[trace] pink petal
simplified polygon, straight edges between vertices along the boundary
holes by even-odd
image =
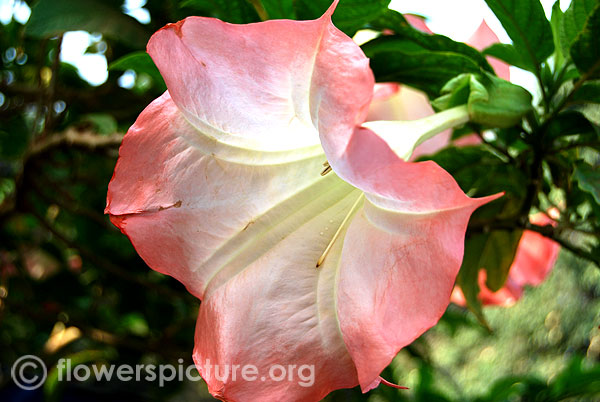
[[[219,267],[218,252],[235,246],[250,229],[258,230],[254,220],[276,205],[294,196],[310,197],[312,193],[302,195],[304,190],[321,180],[319,175],[324,157],[320,151],[314,155],[288,153],[289,162],[277,164],[261,162],[262,154],[245,153],[244,159],[222,144],[215,142],[188,123],[166,92],[145,109],[124,138],[114,175],[109,185],[106,212],[111,215],[111,219],[130,239],[140,255],[153,269],[173,276],[185,284],[191,293],[202,299],[209,280]],[[314,192],[321,191],[318,185]]]
[[[459,138],[454,140],[453,143],[455,146],[460,147],[468,146],[477,145],[481,144],[482,142],[481,138],[478,135],[474,134],[469,134],[462,136]]]
[[[334,298],[336,266],[343,242],[337,243],[325,263],[317,270],[315,264],[359,192],[332,174],[321,177],[323,154],[298,160],[290,153],[290,162],[274,164],[253,164],[261,158],[225,160],[218,157],[224,150],[229,158],[228,147],[207,140],[207,136],[189,124],[166,93],[144,110],[125,137],[113,179],[110,184],[106,209],[112,220],[130,239],[141,257],[155,270],[176,277],[195,295],[203,300],[199,313],[194,358],[213,395],[230,400],[248,400],[250,394],[263,401],[297,400],[302,401],[319,400],[334,389],[355,386],[358,382],[354,365],[347,352],[338,327]],[[235,364],[256,366],[266,381],[243,381],[239,371],[237,380],[219,378],[202,369],[207,360],[224,368]],[[302,386],[297,375],[292,380],[276,381],[268,378],[269,368],[273,365],[313,365],[315,382],[310,386]]]
[[[373,100],[369,108],[369,112],[367,116],[367,121],[384,120],[414,120],[429,116],[434,113],[427,97],[424,93],[406,86],[397,86],[398,84],[391,83],[387,84],[376,84]],[[397,90],[392,91],[395,85]]]
[[[374,81],[368,60],[357,45],[331,23],[331,15],[338,1],[320,18],[310,21],[273,20],[250,25],[233,25],[212,18],[190,17],[175,24],[170,24],[153,35],[148,45],[148,50],[164,78],[173,99],[184,115],[195,127],[220,141],[239,147],[264,151],[282,151],[315,145],[319,142],[317,125],[335,126],[339,130],[351,131],[355,124],[360,123],[371,99]]]
[[[499,40],[495,33],[489,27],[483,19],[482,22],[476,31],[467,42],[471,46],[481,51],[495,43],[499,43]],[[510,76],[509,65],[493,57],[487,57],[488,61],[495,71],[498,76],[506,80],[510,80]]]
[[[373,96],[372,101],[369,110],[370,115],[374,102],[386,101],[388,100],[398,93],[400,89],[400,85],[396,83],[377,83],[374,85]]]
[[[478,282],[481,290],[478,296],[484,305],[494,305],[507,307],[512,306],[515,302],[521,298],[523,291],[523,287],[516,283],[513,278],[509,275],[503,287],[494,293],[486,287],[486,271],[482,269],[479,273]]]
[[[551,271],[558,256],[560,248],[559,244],[536,232],[525,230],[521,238],[510,272],[510,276],[514,282],[521,286],[529,285],[534,286],[540,285]],[[545,214],[539,213],[530,216],[530,222],[538,225],[557,224]]]
[[[357,129],[344,154],[336,163],[338,171],[347,180],[367,193],[366,207],[355,216],[345,237],[338,286],[338,312],[344,340],[356,366],[361,387],[366,390],[402,347],[406,346],[437,322],[447,307],[454,282],[462,261],[465,231],[470,215],[477,207],[498,197],[499,195],[478,199],[471,199],[464,194],[450,175],[433,162],[409,163],[400,160],[376,134],[366,129]]]
[[[428,27],[425,22],[425,19],[419,16],[414,15],[410,14],[404,14],[404,16],[409,24],[413,26],[415,28],[423,32],[431,34],[433,33]]]
[[[522,295],[523,289],[508,277],[505,286],[496,292],[493,292],[487,288],[485,283],[486,279],[486,270],[479,270],[478,283],[480,287],[480,292],[478,296],[483,305],[494,305],[508,307],[513,305]],[[461,288],[459,286],[455,286],[451,296],[451,302],[461,306],[466,306],[466,300]]]
[[[344,215],[359,193],[354,192],[329,208],[323,207],[320,213],[291,232],[282,234],[280,240],[245,267],[235,262],[212,280],[200,310],[196,331],[196,343],[193,359],[214,396],[231,401],[318,401],[334,389],[352,387],[358,384],[355,366],[346,349],[339,327],[336,309],[335,292],[336,275],[342,243],[337,241],[324,263],[317,269],[315,265],[339,223],[339,217]],[[223,379],[208,371],[203,367],[207,361],[222,366],[235,364],[256,366],[259,374],[256,382],[249,382],[240,377]],[[314,384],[307,386],[300,385],[297,371],[289,370],[290,365],[298,368],[303,365],[314,366]],[[287,375],[282,381],[275,381],[267,374],[276,366],[285,366]]]

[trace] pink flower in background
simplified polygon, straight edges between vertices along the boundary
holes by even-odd
[[[481,289],[478,296],[484,305],[511,306],[521,298],[525,286],[538,286],[543,282],[552,269],[559,253],[560,245],[536,232],[525,230],[520,240],[514,260],[510,268],[505,286],[496,292],[492,292],[486,285],[486,274],[484,269],[480,270],[478,281]],[[543,213],[537,213],[530,216],[530,222],[539,225],[556,224],[553,220]],[[467,305],[461,288],[456,286],[452,295],[452,302],[462,306]]]
[[[558,255],[560,248],[559,244],[536,232],[526,230],[523,234],[510,273],[516,284],[523,285],[538,286],[543,282],[552,269]],[[544,213],[537,213],[530,216],[529,220],[532,224],[541,225],[556,225],[555,219],[559,218],[559,213],[556,209],[552,209],[548,212],[551,217]]]
[[[212,394],[225,401],[318,401],[334,389],[360,385],[364,392],[384,381],[378,376],[399,351],[436,323],[446,309],[463,254],[464,233],[472,211],[499,195],[478,199],[467,198],[450,175],[433,162],[408,163],[397,155],[409,155],[415,143],[393,144],[363,124],[373,93],[373,76],[362,50],[330,22],[336,1],[321,19],[310,21],[276,20],[246,25],[231,25],[212,18],[191,17],[162,29],[151,38],[147,49],[164,77],[169,90],[144,110],[124,139],[107,198],[106,211],[151,268],[179,279],[202,302],[196,328],[194,359]],[[272,366],[314,366],[314,382],[306,387],[293,374],[278,381],[266,375]],[[206,362],[223,367],[254,365],[264,380],[250,381],[206,370]],[[322,176],[325,160],[334,170]]]

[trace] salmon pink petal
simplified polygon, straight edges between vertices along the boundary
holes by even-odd
[[[262,222],[257,219],[269,211],[274,214],[285,214],[287,208],[296,208],[315,196],[335,176],[322,178],[320,174],[324,157],[319,147],[312,153],[288,151],[285,155],[288,161],[275,164],[265,162],[263,153],[241,152],[214,140],[208,135],[199,131],[188,122],[171,99],[168,92],[146,108],[124,138],[114,175],[109,185],[106,212],[110,214],[112,220],[130,239],[140,255],[153,269],[173,276],[185,284],[191,293],[202,299],[209,280],[225,261],[220,253],[246,245],[248,234],[263,230],[270,225],[271,215]],[[280,210],[272,211],[273,206],[287,202]]]
[[[439,320],[448,306],[454,282],[462,261],[465,230],[471,213],[478,206],[491,199],[484,199],[458,205],[455,209],[444,209],[417,212],[411,208],[392,211],[367,200],[364,208],[354,219],[345,237],[339,276],[338,295],[338,311],[341,330],[350,355],[355,363],[360,384],[364,391],[368,390],[370,385],[403,347],[411,343]],[[365,248],[365,243],[373,245]]]
[[[523,288],[517,284],[510,277],[508,277],[504,287],[494,293],[488,289],[485,283],[487,275],[485,270],[483,269],[479,271],[478,282],[480,289],[478,296],[483,305],[491,305],[508,307],[513,305],[518,300],[521,298],[523,292]],[[467,305],[463,292],[459,286],[454,287],[451,297],[451,302],[463,307]]]
[[[173,276],[185,284],[189,291],[203,300],[199,313],[194,358],[213,395],[230,400],[247,400],[278,401],[282,400],[317,401],[334,389],[354,386],[358,383],[355,366],[347,351],[339,329],[335,298],[335,278],[342,243],[336,243],[318,270],[315,265],[360,193],[332,173],[321,177],[323,153],[307,157],[288,152],[290,162],[266,163],[257,154],[232,152],[229,146],[215,142],[188,122],[166,92],[143,112],[124,138],[114,176],[110,184],[106,210],[112,220],[130,239],[141,257],[155,270]],[[235,366],[255,365],[262,376],[255,381],[245,381],[241,371],[225,374],[226,367],[232,371]],[[284,381],[279,378],[280,370],[270,374],[271,366],[307,366]]]
[[[482,143],[482,139],[476,134],[467,134],[453,141],[453,144],[458,147],[472,146],[481,144]]]
[[[521,237],[515,258],[510,270],[510,276],[515,282],[521,286],[529,285],[534,286],[540,285],[551,271],[558,256],[560,245],[537,232],[526,230]],[[538,213],[530,216],[530,222],[539,225],[557,224],[544,213]]]
[[[364,117],[372,95],[374,80],[368,61],[361,49],[331,23],[331,15],[338,1],[320,18],[309,21],[272,20],[256,24],[240,25],[229,24],[212,18],[190,17],[175,24],[168,25],[153,35],[148,44],[148,51],[164,78],[174,102],[193,126],[216,140],[239,148],[273,152],[309,147],[319,144],[319,130],[326,128],[338,131],[351,131]]]
[[[409,24],[415,28],[421,31],[426,33],[433,34],[433,33],[428,27],[425,22],[425,19],[419,16],[410,14],[404,14],[404,16]]]
[[[396,83],[376,83],[374,86],[373,98],[369,110],[370,114],[372,109],[374,102],[384,101],[388,100],[398,93],[400,89],[400,85]],[[376,120],[387,120],[385,119],[373,119]]]
[[[352,387],[358,384],[356,368],[348,352],[339,328],[335,287],[339,268],[339,258],[343,241],[335,242],[326,259],[317,269],[316,264],[344,217],[361,193],[355,190],[333,203],[327,194],[315,198],[315,205],[320,205],[321,213],[308,216],[304,210],[282,224],[279,233],[273,233],[272,246],[258,251],[249,249],[213,278],[198,316],[194,354],[195,364],[214,395],[224,400],[239,401],[318,401],[334,389]],[[224,367],[251,365],[256,367],[258,374],[255,382],[247,381],[238,374],[236,379],[205,367],[207,362]],[[276,367],[284,367],[285,373],[278,381],[268,373],[280,376],[281,370]],[[339,185],[352,188],[340,180]],[[312,382],[306,376],[312,372]]]
[[[470,211],[487,200],[472,200],[463,195],[447,173],[433,163],[412,164],[403,162],[376,136],[361,138],[361,128],[349,148],[349,158],[357,163],[369,184],[366,202],[359,191],[332,174],[320,176],[322,156],[300,157],[289,151],[290,163],[267,164],[249,151],[244,157],[223,144],[212,142],[185,119],[167,92],[146,109],[124,139],[114,177],[109,186],[107,211],[151,267],[180,279],[192,293],[204,300],[199,312],[194,359],[212,394],[226,400],[246,400],[252,395],[263,401],[294,400],[315,402],[334,389],[361,384],[365,391],[379,382],[379,374],[397,351],[437,321],[445,308],[462,254],[462,239]],[[381,152],[381,163],[373,164],[375,171],[359,164],[367,160],[356,152],[373,141],[367,150]],[[249,381],[229,371],[237,365],[238,369],[253,364],[260,374],[259,381]],[[282,380],[272,367],[306,366]],[[327,249],[326,258],[316,267]]]
[[[503,287],[495,292],[488,289],[485,283],[487,278],[486,271],[482,269],[479,273],[478,282],[481,290],[478,296],[484,305],[492,305],[508,307],[513,305],[518,300],[521,298],[523,291],[523,287],[519,284],[515,282],[513,278],[509,275]]]
[[[481,51],[495,43],[499,43],[499,39],[495,33],[488,26],[484,20],[482,22],[476,31],[467,42],[471,46]],[[493,57],[487,57],[488,61],[493,68],[497,75],[497,76],[506,80],[510,80],[510,76],[509,65]]]
[[[373,99],[371,103],[367,117],[367,121],[386,120],[415,120],[426,117],[434,113],[434,111],[426,95],[422,92],[406,86],[400,86],[394,83],[388,83],[384,84],[376,84]]]
[[[365,128],[359,128],[355,132],[343,156],[337,160],[337,168],[343,178],[366,192],[365,206],[354,217],[345,235],[338,280],[338,311],[341,330],[349,352],[357,368],[360,385],[365,391],[403,346],[407,345],[438,321],[448,305],[454,282],[462,261],[465,231],[470,216],[474,209],[500,195],[477,199],[471,199],[465,195],[451,176],[433,162],[407,163],[400,159],[378,135]]]

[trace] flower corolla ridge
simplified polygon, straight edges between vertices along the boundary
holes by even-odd
[[[320,19],[309,21],[275,20],[246,25],[233,25],[211,18],[191,17],[162,29],[152,36],[147,49],[165,80],[168,90],[144,110],[125,136],[108,194],[106,211],[151,268],[179,279],[201,302],[196,330],[193,358],[214,397],[230,401],[318,401],[332,390],[359,385],[365,392],[384,381],[378,376],[400,350],[437,322],[445,310],[462,260],[465,229],[472,210],[500,195],[477,199],[467,198],[450,175],[433,162],[410,163],[403,160],[423,137],[447,128],[438,118],[398,128],[397,138],[362,125],[373,93],[374,80],[367,59],[357,45],[331,23],[335,3]],[[314,368],[314,382],[307,386],[290,370],[283,379],[267,375],[274,365],[292,369],[306,364]],[[205,362],[221,367],[255,366],[260,376],[254,381],[205,369]],[[461,124],[460,110],[445,115],[451,124]],[[326,160],[334,171],[323,174]]]

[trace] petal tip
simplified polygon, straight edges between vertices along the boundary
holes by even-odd
[[[169,32],[173,32],[179,39],[183,39],[183,26],[188,18],[192,18],[194,17],[189,17],[173,23],[169,23],[165,25],[153,34],[148,41],[146,48],[147,53],[154,59],[154,49],[158,40],[158,38]]]
[[[327,18],[331,19],[332,16],[339,2],[339,0],[334,0],[330,6],[324,14],[323,14],[322,18]]]
[[[365,393],[371,390],[376,388],[381,384],[385,385],[392,388],[399,389],[407,390],[410,389],[410,388],[393,383],[387,380],[380,376],[379,375],[376,379],[367,386],[362,388],[362,392]]]
[[[399,385],[386,380],[382,377],[379,377],[380,382],[385,385],[393,388],[400,389],[409,389],[408,387],[402,386]]]
[[[183,24],[184,24],[186,20],[184,19],[173,23],[169,23],[167,24],[158,31],[159,32],[163,30],[173,30],[173,31],[178,37],[182,38],[183,35],[182,30]]]
[[[112,224],[116,226],[123,234],[127,235],[126,231],[125,230],[125,217],[123,216],[113,215],[109,215],[109,218]],[[110,212],[106,212],[104,213],[108,213]]]
[[[505,193],[504,191],[491,195],[483,197],[475,198],[471,199],[476,203],[477,207],[478,207],[493,201],[502,197],[506,194]]]

